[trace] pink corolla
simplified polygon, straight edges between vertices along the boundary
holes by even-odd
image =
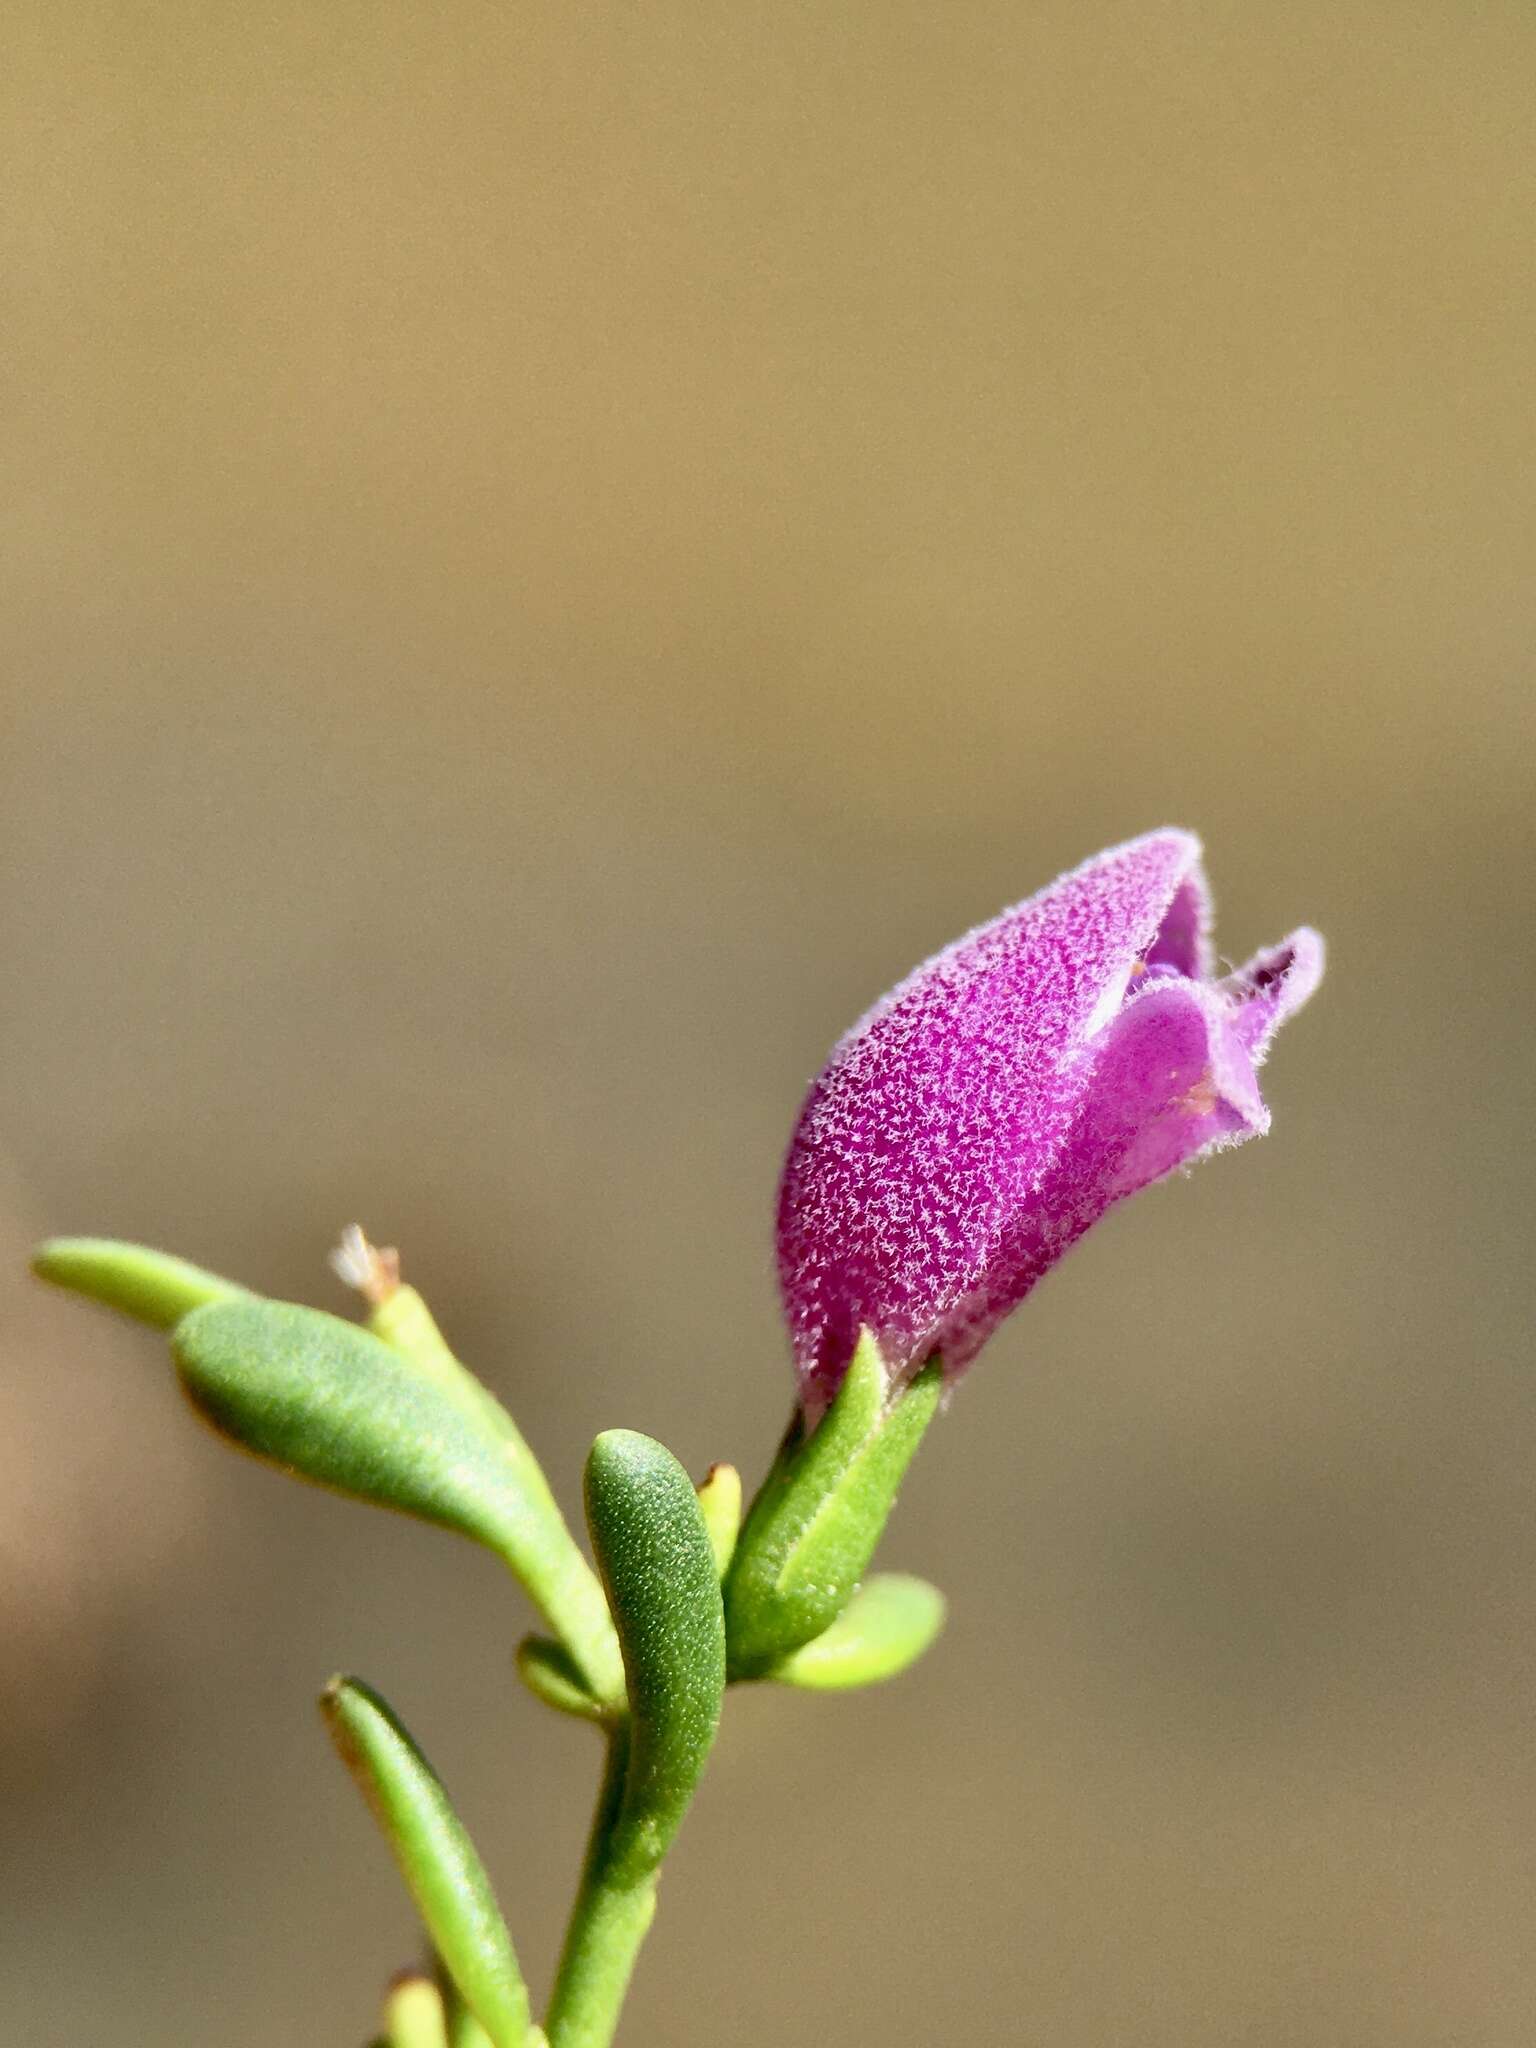
[[[875,1006],[839,1044],[803,1104],[784,1168],[777,1218],[780,1278],[805,1407],[819,1411],[841,1380],[863,1327],[874,1335],[892,1379],[904,1379],[936,1355],[953,1377],[1041,1277],[1111,1204],[1208,1152],[1265,1132],[1270,1120],[1255,1077],[1275,1030],[1318,986],[1324,959],[1321,937],[1305,926],[1225,977],[1214,976],[1210,899],[1195,836],[1169,828],[1109,849],[935,955]]]

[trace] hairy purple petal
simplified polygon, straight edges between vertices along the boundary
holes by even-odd
[[[1215,960],[1211,939],[1213,909],[1206,879],[1199,863],[1197,842],[1195,863],[1177,888],[1145,957],[1148,967],[1170,967],[1186,977],[1209,978]]]
[[[1256,1064],[1260,1064],[1279,1025],[1303,1005],[1314,992],[1322,976],[1326,949],[1320,935],[1309,927],[1300,928],[1278,946],[1259,953],[1219,984],[1220,989],[1239,1005],[1239,1030]]]
[[[1002,1318],[1109,1204],[1207,1151],[1268,1128],[1253,1071],[1277,1025],[1309,996],[1321,972],[1321,941],[1305,929],[1220,983],[1211,980],[1209,895],[1193,835],[1170,829],[1110,850],[938,953],[885,998],[842,1040],[806,1099],[790,1147],[780,1193],[778,1246],[781,1281],[804,1398],[817,1407],[838,1384],[863,1324],[873,1329],[892,1372],[903,1376],[938,1351],[951,1374],[962,1370]]]

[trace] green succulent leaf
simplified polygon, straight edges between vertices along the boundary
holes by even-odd
[[[497,2048],[526,2048],[532,2023],[528,1997],[516,1956],[481,1861],[438,1779],[412,1739],[383,1699],[359,1680],[339,1677],[328,1686],[320,1702],[333,1738],[382,1829],[448,1975]]]
[[[60,1237],[46,1241],[33,1253],[33,1271],[49,1283],[95,1300],[155,1328],[170,1329],[193,1310],[211,1302],[254,1299],[245,1288],[179,1258],[140,1245],[108,1239]]]
[[[624,1695],[618,1647],[596,1579],[570,1535],[538,1464],[520,1438],[495,1427],[478,1404],[468,1404],[370,1332],[327,1313],[290,1304],[252,1299],[214,1303],[193,1311],[172,1333],[173,1352],[183,1385],[199,1413],[240,1446],[303,1478],[458,1531],[495,1551],[507,1562],[572,1651],[591,1689],[616,1705]]]
[[[452,1980],[443,1968],[439,1958],[447,2048],[492,2048],[490,2037],[460,1995]],[[531,2025],[524,2039],[524,2048],[547,2048],[542,2030]]]
[[[808,1690],[847,1690],[883,1682],[900,1674],[926,1652],[942,1628],[946,1606],[943,1593],[923,1579],[903,1574],[875,1574],[859,1588],[842,1612],[826,1631],[774,1666],[765,1675],[777,1682]]]
[[[608,1880],[619,1886],[637,1882],[659,1865],[688,1805],[712,1746],[721,1708],[725,1674],[724,1629],[717,1566],[696,1491],[676,1459],[656,1441],[634,1432],[614,1429],[598,1437],[589,1456],[585,1478],[587,1512],[595,1552],[623,1650],[632,1725],[622,1795],[607,1847]]]
[[[203,1418],[242,1447],[307,1480],[453,1528],[497,1550],[513,1545],[524,1503],[495,1443],[381,1341],[351,1323],[310,1308],[265,1301],[215,1305],[193,1313],[174,1333],[173,1352],[183,1386]]]
[[[808,1437],[792,1432],[746,1519],[724,1587],[731,1678],[759,1678],[829,1628],[848,1603],[867,1568],[895,1503],[898,1488],[939,1403],[943,1371],[937,1362],[889,1399],[885,1371],[874,1341],[865,1333],[831,1408]]]

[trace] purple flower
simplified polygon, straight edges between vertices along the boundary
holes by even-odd
[[[1264,1133],[1270,1120],[1254,1075],[1279,1024],[1310,997],[1323,972],[1323,941],[1307,927],[1220,980],[1213,976],[1209,896],[1195,836],[1170,828],[1109,850],[957,941],[913,972],[842,1039],[804,1102],[785,1164],[778,1210],[779,1273],[805,1405],[819,1411],[844,1375],[862,1326],[872,1330],[893,1378],[906,1377],[937,1353],[951,1377],[965,1368],[1002,1319],[1109,1205],[1207,1152]]]

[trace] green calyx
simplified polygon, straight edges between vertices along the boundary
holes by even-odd
[[[946,1605],[943,1593],[926,1581],[906,1574],[875,1574],[859,1588],[837,1619],[824,1632],[769,1669],[765,1675],[773,1681],[809,1691],[851,1690],[887,1681],[899,1675],[925,1653],[943,1627]]]
[[[866,1331],[830,1409],[809,1436],[792,1431],[746,1518],[724,1586],[731,1679],[761,1678],[829,1629],[849,1603],[875,1551],[908,1466],[936,1410],[942,1390],[942,1369],[937,1360],[891,1398],[877,1345]]]

